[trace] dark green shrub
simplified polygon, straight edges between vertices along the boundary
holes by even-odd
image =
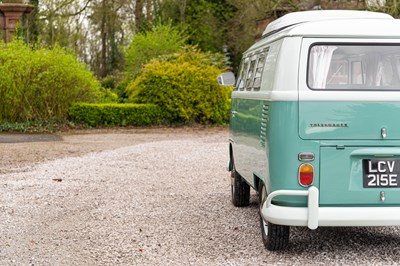
[[[126,84],[126,80],[123,73],[121,72],[116,71],[116,72],[107,76],[100,81],[102,89],[109,93],[106,95],[105,100],[101,100],[102,103],[108,102],[123,103],[127,97],[125,92],[125,88],[124,81]],[[110,97],[111,92],[113,95],[114,93],[113,97]]]
[[[158,106],[150,104],[100,104],[78,103],[71,106],[69,113],[70,120],[79,123],[83,123],[93,127],[101,125],[112,126],[137,126],[158,125],[163,123],[166,119],[163,110]]]
[[[72,103],[85,101],[89,102],[93,102],[102,95],[99,89],[99,84],[91,72],[89,72],[84,64],[79,63],[74,55],[57,46],[51,49],[37,48],[39,49],[32,49],[19,40],[6,44],[0,42],[0,121],[18,122],[38,120],[59,119],[65,119],[67,116],[68,109]]]
[[[66,120],[49,119],[45,121],[43,120],[39,120],[20,122],[4,122],[0,123],[0,132],[13,132],[34,133],[54,132],[64,129],[62,128],[74,127],[73,123]]]
[[[141,75],[137,78],[127,87],[127,91],[130,101],[136,103],[150,103],[155,104],[161,107],[171,116],[172,122],[183,122],[212,123],[223,124],[227,122],[229,117],[231,88],[218,85],[216,77],[223,71],[216,66],[222,65],[219,60],[220,56],[214,57],[212,55],[199,52],[194,49],[188,49],[188,50],[154,61],[146,65]]]

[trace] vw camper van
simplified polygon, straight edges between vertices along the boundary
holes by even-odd
[[[260,222],[263,243],[268,250],[283,250],[289,243],[290,226],[304,226],[310,229],[326,226],[400,226],[400,22],[387,14],[363,11],[305,11],[286,15],[268,25],[261,39],[244,53],[232,94],[228,169],[231,173],[231,185],[232,201],[235,206],[249,206],[250,187],[258,191],[260,203]],[[225,73],[219,77],[220,83],[228,83],[229,74]]]

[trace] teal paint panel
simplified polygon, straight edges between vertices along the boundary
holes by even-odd
[[[344,205],[359,206],[391,206],[395,205],[400,206],[400,188],[364,188],[363,183],[363,159],[393,160],[400,159],[400,147],[347,147],[338,149],[335,147],[322,147],[320,160],[321,164],[320,169],[320,204],[336,206]],[[383,202],[380,196],[382,191],[386,197]]]
[[[232,98],[232,109],[230,134],[232,142],[234,162],[237,170],[246,180],[250,185],[255,186],[254,181],[254,176],[261,178],[264,182],[269,193],[276,190],[307,190],[307,187],[302,187],[298,181],[298,171],[299,167],[303,162],[298,161],[298,154],[301,152],[311,152],[315,154],[315,160],[310,162],[313,166],[315,171],[314,186],[319,187],[319,153],[320,145],[319,141],[300,139],[298,132],[298,113],[299,107],[297,101],[291,102],[282,101],[282,102],[252,99]],[[282,196],[274,198],[274,203],[283,206],[306,206],[307,202],[307,197]]]
[[[400,139],[400,102],[326,102],[299,102],[299,134],[302,139],[335,140],[382,140],[381,128],[385,128],[387,133],[386,140],[391,140]]]
[[[263,102],[262,100],[247,99],[242,99],[232,98],[232,111],[234,112],[231,116],[231,138],[233,141],[233,156],[236,169],[241,176],[246,179],[248,183],[254,187],[254,174],[262,176],[266,176],[266,160],[267,162],[265,147],[260,139],[262,116]]]

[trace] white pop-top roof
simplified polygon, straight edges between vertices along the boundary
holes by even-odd
[[[263,34],[265,36],[273,33],[290,26],[302,23],[308,22],[321,21],[351,19],[394,19],[393,17],[387,14],[375,12],[363,11],[339,10],[314,10],[312,11],[306,11],[290,13],[270,23],[266,28]]]

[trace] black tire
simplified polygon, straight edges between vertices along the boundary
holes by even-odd
[[[261,209],[267,197],[267,193],[264,185],[261,180],[259,186],[260,220],[260,224],[263,243],[266,249],[273,251],[282,250],[287,247],[289,242],[290,228],[289,226],[272,224],[272,223],[264,221],[261,214]]]
[[[242,207],[249,206],[250,200],[250,187],[236,171],[235,168],[234,164],[232,165],[231,176],[231,188],[232,202],[234,206],[238,207]]]

